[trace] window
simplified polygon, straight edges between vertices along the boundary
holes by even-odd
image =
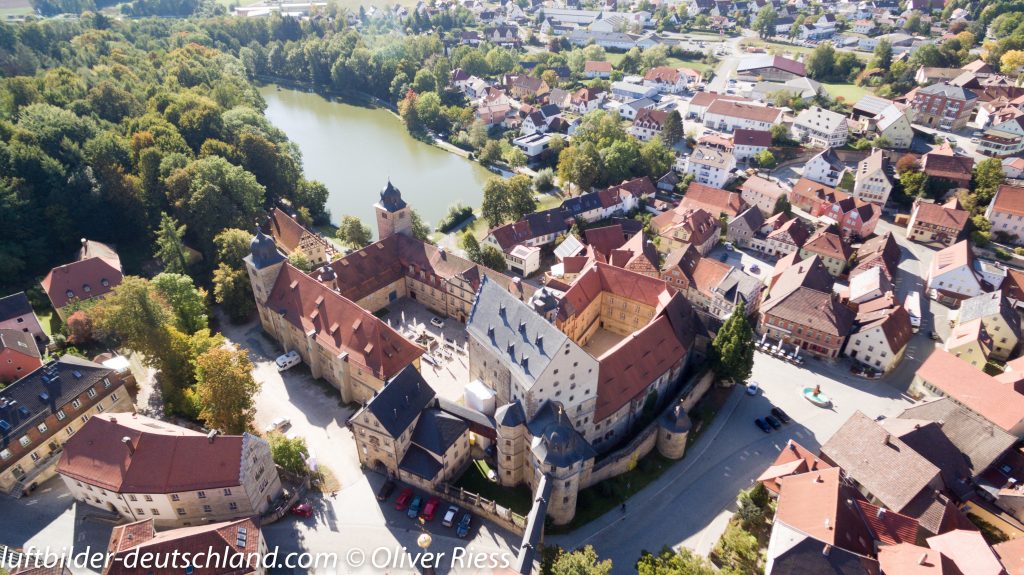
[[[94,388],[90,388],[87,393],[88,397],[91,398],[95,398],[97,394],[96,390]]]
[[[177,510],[178,515],[182,515],[182,516],[186,514],[186,512],[184,508],[179,507]]]
[[[63,410],[59,410],[56,415],[58,421],[62,421],[66,418],[66,414]]]
[[[129,495],[129,500],[133,502],[135,502],[137,501],[137,497],[134,495]]]
[[[200,499],[205,499],[206,497],[205,491],[198,491],[197,493],[197,497]]]
[[[65,430],[66,434],[70,437],[74,432],[74,428],[70,426],[68,426]]]
[[[34,462],[38,462],[40,458],[40,457],[37,452],[32,452],[30,455],[31,460]]]
[[[171,496],[171,500],[176,502],[179,501],[180,501],[180,496],[177,494],[172,494]]]
[[[150,495],[144,495],[144,500],[148,502],[152,502],[153,500],[152,496]]]
[[[159,515],[159,510],[155,508],[151,508],[150,511],[151,515],[155,515],[153,516]]]
[[[0,450],[0,459],[5,460],[6,460],[10,459],[12,454],[11,453],[9,449],[2,449],[4,450]]]
[[[104,379],[103,377],[104,388],[109,388],[111,385],[110,379],[105,377]]]
[[[40,423],[37,427],[38,431],[42,434],[44,434],[48,431],[48,427],[47,426],[44,421],[44,423]]]
[[[229,509],[232,511],[237,511],[238,507],[237,503],[235,502],[230,502],[229,505]]]
[[[211,513],[212,511],[212,507],[209,505],[204,505],[203,507],[203,511],[206,513]]]
[[[97,403],[96,407],[97,411],[102,413],[103,412],[105,408],[104,407],[101,403]]]
[[[76,399],[72,401],[72,407],[75,409],[79,409],[81,405],[81,404],[80,400]]]
[[[116,402],[119,398],[117,393],[112,393],[111,396],[112,400]]]
[[[223,490],[223,494],[226,496],[231,496],[231,489],[227,488],[224,488]]]
[[[27,435],[26,436],[22,436],[19,441],[20,444],[24,447],[28,446],[30,444],[30,440]]]
[[[139,515],[145,515],[145,513],[143,509],[141,508],[136,508],[136,514]]]

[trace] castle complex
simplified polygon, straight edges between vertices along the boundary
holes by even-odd
[[[471,462],[471,445],[494,446],[492,466],[501,485],[537,488],[543,476],[553,485],[546,512],[559,525],[572,521],[579,490],[620,472],[601,462],[615,457],[624,446],[633,450],[633,460],[656,446],[666,457],[682,457],[690,422],[681,406],[666,407],[696,354],[699,320],[682,294],[660,279],[595,260],[584,269],[567,289],[535,288],[412,237],[412,211],[389,181],[375,206],[379,241],[326,264],[307,274],[290,265],[268,234],[257,232],[246,262],[263,328],[286,349],[298,352],[314,374],[336,386],[344,400],[364,404],[349,421],[362,465],[429,490],[457,479]],[[486,414],[437,396],[418,371],[424,350],[373,315],[402,297],[414,300],[437,314],[467,323],[470,382],[478,381],[492,394],[496,409]],[[274,222],[269,231],[291,228],[291,223]],[[641,432],[645,441],[629,441]]]

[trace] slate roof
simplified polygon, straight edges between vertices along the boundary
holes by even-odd
[[[11,427],[5,432],[0,432],[0,446],[18,438],[94,386],[102,386],[103,379],[113,376],[114,371],[102,365],[74,356],[66,355],[57,360],[47,363],[0,390],[0,419],[6,422]],[[11,401],[17,402],[14,406],[7,408],[2,407],[6,401],[9,406]],[[44,402],[40,395],[45,393],[47,398]]]
[[[809,536],[794,545],[787,546],[784,551],[773,558],[771,575],[879,575],[878,562],[871,558],[838,548],[833,547],[815,538]]]
[[[409,365],[385,384],[383,388],[374,395],[366,405],[366,409],[372,413],[391,437],[396,438],[402,435],[435,396],[434,391],[414,366]]]
[[[56,470],[65,476],[118,493],[173,493],[238,486],[242,473],[242,458],[246,442],[263,440],[250,435],[217,435],[211,442],[206,434],[140,415],[125,413],[105,413],[94,415],[67,441]],[[121,442],[124,436],[130,439],[133,451]]]
[[[472,337],[483,346],[489,348],[524,386],[527,390],[545,370],[556,352],[566,343],[568,337],[547,320],[493,281],[485,279],[482,283],[465,328]]]
[[[18,330],[12,329],[0,329],[0,350],[9,349],[31,357],[37,358],[41,357],[38,347],[32,334]]]
[[[0,322],[27,315],[34,315],[34,311],[25,292],[20,292],[0,298]]]
[[[856,411],[821,448],[821,453],[835,463],[889,509],[902,512],[914,498],[924,490],[931,491],[930,483],[939,475],[939,469],[862,412]]]
[[[413,474],[425,480],[431,481],[436,477],[438,472],[442,469],[443,464],[424,449],[415,444],[410,444],[399,465],[399,469]]]
[[[413,443],[439,456],[443,456],[450,446],[456,442],[467,430],[469,426],[462,419],[438,409],[425,409],[421,413],[412,436]]]
[[[567,416],[560,411],[561,407],[550,401],[545,401],[534,416],[527,424],[530,435],[538,439],[531,447],[537,459],[546,464],[564,468],[596,456],[596,452],[581,434],[574,429]]]
[[[514,427],[526,423],[526,417],[520,402],[517,400],[513,402],[497,408],[495,415],[496,422],[500,425],[510,427]]]
[[[395,212],[406,207],[407,205],[402,198],[399,190],[391,182],[389,178],[387,183],[380,193],[379,205],[383,207],[390,212]]]

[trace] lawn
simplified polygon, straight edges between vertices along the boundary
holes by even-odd
[[[510,509],[516,513],[525,516],[529,513],[533,498],[530,489],[525,486],[519,486],[514,488],[504,487],[487,479],[487,473],[490,468],[483,460],[475,460],[454,485],[470,492],[475,493],[487,499],[494,500],[500,505]]]
[[[866,95],[871,95],[873,91],[854,84],[844,83],[839,84],[833,83],[822,83],[826,90],[833,98],[842,98],[847,102],[851,104],[855,103],[862,97]]]
[[[34,12],[29,1],[27,0],[0,0],[0,18],[5,18],[13,16],[21,16],[32,15]]]
[[[61,320],[50,307],[36,313],[37,318],[39,321],[44,332],[52,339],[54,333],[61,333]]]
[[[698,60],[688,60],[672,57],[667,59],[666,65],[677,68],[682,67],[687,67],[702,72],[712,67]],[[608,52],[606,55],[606,60],[611,63],[615,68],[619,67],[625,55],[624,53],[618,53]]]
[[[815,49],[802,46],[797,46],[779,42],[767,41],[755,39],[741,41],[741,47],[752,46],[766,48],[769,53],[781,55],[808,55]],[[861,60],[868,60],[873,56],[869,53],[847,50],[843,50],[851,53]]]

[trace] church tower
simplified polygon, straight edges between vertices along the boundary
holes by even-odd
[[[382,240],[394,234],[403,234],[412,237],[412,218],[411,209],[404,201],[399,190],[393,186],[389,178],[386,186],[380,193],[380,199],[375,205],[378,234],[378,239]]]
[[[273,239],[258,229],[250,244],[250,255],[246,256],[245,261],[246,267],[258,306],[262,307],[268,299],[285,260],[284,256],[278,251]]]

